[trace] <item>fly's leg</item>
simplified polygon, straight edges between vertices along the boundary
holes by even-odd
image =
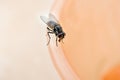
[[[50,39],[49,33],[48,32],[52,32],[51,28],[50,30],[49,27],[47,27],[47,33],[46,35],[49,36]]]
[[[55,33],[51,31],[53,30],[51,30],[47,27],[48,32],[47,33],[49,39],[47,45],[50,43],[50,38],[51,40],[50,34],[51,34]]]
[[[56,46],[58,46],[57,40],[58,38],[56,36]]]
[[[52,31],[51,28],[50,30],[48,26],[47,29],[48,31]]]
[[[47,32],[48,37],[49,39],[47,45],[50,43],[50,38],[51,40],[50,34],[53,34],[55,32]]]
[[[48,31],[47,34],[49,39],[47,45],[49,44],[51,38]]]

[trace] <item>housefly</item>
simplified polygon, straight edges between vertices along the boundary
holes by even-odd
[[[60,24],[59,23],[59,22],[53,14],[49,13],[48,18],[44,16],[40,16],[41,20],[46,24],[47,24],[47,34],[49,39],[47,45],[50,43],[50,38],[51,40],[50,34],[55,34],[56,37],[56,46],[58,46],[58,43],[57,42],[61,42],[65,36],[66,34],[63,30]]]

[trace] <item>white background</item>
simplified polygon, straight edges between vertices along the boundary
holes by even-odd
[[[54,1],[52,0],[0,0],[0,80],[60,80],[59,76],[56,71],[51,60],[46,44],[47,43],[46,36],[46,28],[44,24],[40,19],[40,15],[44,15],[48,14],[51,7]]]

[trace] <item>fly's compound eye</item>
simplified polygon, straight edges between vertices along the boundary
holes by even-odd
[[[66,34],[62,33],[58,35],[59,39],[58,41],[60,42],[64,37],[65,35]]]
[[[66,33],[61,33],[57,36],[60,38],[64,38],[65,34]]]

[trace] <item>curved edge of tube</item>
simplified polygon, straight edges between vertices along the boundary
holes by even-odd
[[[51,39],[50,45],[48,47],[52,61],[56,69],[62,80],[80,80],[78,76],[77,76],[72,68],[71,68],[64,55],[63,48],[62,50],[60,43],[57,48],[57,45],[56,47],[55,36],[54,38],[52,37],[54,40]]]
[[[78,75],[77,77],[77,75],[72,68],[65,57],[64,52],[61,45],[59,43],[57,48],[57,45],[56,47],[55,36],[51,36],[50,45],[49,43],[48,49],[52,60],[53,64],[56,69],[56,70],[58,73],[61,79],[62,80],[80,80],[79,77]],[[51,13],[55,13],[56,17],[60,18],[58,17],[60,16],[58,16],[60,12],[62,6],[64,2],[64,0],[54,0],[54,2],[50,11]]]

